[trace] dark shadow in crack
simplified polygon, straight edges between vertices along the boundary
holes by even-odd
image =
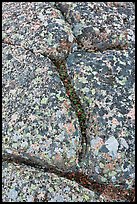
[[[42,171],[50,173],[53,173],[60,177],[63,177],[76,182],[80,185],[92,191],[93,191],[99,195],[101,195],[101,194],[108,197],[110,199],[115,201],[116,200],[123,200],[127,202],[134,202],[135,196],[135,191],[134,189],[128,190],[123,189],[122,186],[117,188],[112,185],[113,184],[107,184],[109,185],[99,183],[89,178],[88,175],[86,175],[79,171],[75,171],[71,172],[63,171],[52,165],[48,164],[48,163],[36,158],[37,157],[28,156],[30,155],[22,152],[22,155],[10,154],[3,154],[2,162],[6,161],[10,163],[16,163],[21,165],[24,164],[28,166],[34,167]],[[22,156],[25,155],[24,157]]]
[[[60,79],[61,79],[63,83],[65,88],[66,88],[66,92],[71,102],[72,107],[74,110],[78,119],[80,127],[82,137],[81,140],[81,147],[82,147],[80,152],[79,153],[79,162],[81,162],[83,158],[84,159],[87,152],[88,146],[88,141],[86,133],[86,115],[82,105],[80,99],[77,95],[75,90],[71,82],[71,80],[67,72],[66,65],[66,60],[58,61],[52,60],[56,68],[58,73],[59,73]]]

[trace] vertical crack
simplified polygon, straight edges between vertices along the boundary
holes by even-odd
[[[83,173],[79,171],[73,171],[71,172],[63,171],[54,166],[49,164],[46,162],[39,160],[36,158],[28,155],[23,153],[19,155],[15,154],[7,154],[6,152],[4,153],[2,161],[6,161],[10,163],[14,163],[23,164],[37,168],[41,170],[44,170],[44,172],[54,173],[60,177],[62,177],[66,178],[70,180],[74,180],[81,185],[86,188],[90,190],[92,190],[100,194],[107,195],[109,195],[112,200],[119,199],[123,199],[129,202],[135,202],[135,190],[133,189],[129,189],[127,190],[123,188],[122,184],[118,187],[116,187],[111,184],[102,184],[95,181]],[[75,90],[68,75],[66,67],[66,59],[61,61],[56,61],[52,59],[51,60],[55,66],[59,74],[60,78],[64,84],[67,94],[68,95],[71,102],[71,104],[74,109],[78,119],[80,126],[82,136],[81,141],[82,150],[79,152],[79,162],[83,159],[87,151],[88,144],[86,132],[86,115],[84,111],[83,107],[78,96],[77,95]],[[7,42],[3,41],[3,43],[15,46],[20,46],[22,45],[17,45],[10,43],[12,42]],[[36,53],[32,50],[28,49],[24,47],[24,49],[30,51],[34,54]],[[45,200],[47,199],[45,193]],[[47,56],[41,53],[39,53],[45,56]],[[36,202],[37,200],[37,194],[36,196]]]
[[[82,137],[81,140],[81,150],[78,157],[79,162],[83,159],[86,154],[87,150],[88,142],[86,132],[86,115],[80,100],[76,93],[76,92],[71,82],[71,80],[67,72],[66,65],[66,60],[58,61],[52,60],[60,76],[60,78],[62,81],[66,89],[67,95],[68,95],[71,102],[71,104],[73,108],[74,109],[79,122]]]

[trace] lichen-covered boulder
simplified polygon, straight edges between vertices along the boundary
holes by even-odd
[[[127,202],[134,201],[135,163],[135,69],[135,2],[2,2],[2,102],[2,168],[2,196],[3,202],[100,202]]]
[[[126,47],[131,47],[135,45],[135,5],[131,2],[56,2],[56,6],[61,10],[66,19],[70,24],[72,28],[74,36],[76,37],[79,44],[82,49],[90,51],[97,50],[101,50],[117,48],[121,48],[122,49]]]
[[[128,49],[130,50],[116,51],[112,50],[101,52],[92,53],[82,52],[76,52],[70,55],[67,60],[66,66],[73,85],[77,94],[80,98],[85,111],[87,114],[87,123],[86,121],[87,131],[88,149],[86,159],[83,159],[81,166],[90,176],[99,181],[106,182],[111,182],[115,184],[123,184],[127,188],[132,186],[134,181],[135,149],[135,107],[134,90],[135,78],[134,74],[135,70],[134,49]]]
[[[2,168],[3,172],[2,179],[2,201],[5,202],[87,202],[91,202],[98,201],[99,196],[96,193],[81,186],[74,181],[71,181],[62,177],[58,177],[58,176],[52,173],[45,173],[36,169],[35,168],[24,165],[13,164],[11,163],[3,162],[3,166]]]
[[[51,2],[3,2],[2,13],[3,11],[2,20],[2,28],[3,32],[2,33],[3,41],[9,43],[21,45],[35,52],[39,52],[48,56],[53,59],[64,59],[68,54],[73,46],[74,38],[69,23],[65,22],[64,18],[59,10],[55,9]]]
[[[2,104],[3,136],[3,149],[9,148],[28,153],[31,155],[35,155],[43,160],[47,160],[56,166],[67,169],[68,168],[77,162],[78,152],[80,148],[81,133],[80,133],[78,120],[71,106],[71,104],[66,94],[66,91],[53,64],[49,58],[38,55],[37,56],[30,52],[19,47],[3,44],[3,48],[2,50],[3,54],[2,59],[3,59],[2,84],[3,88],[2,93]]]

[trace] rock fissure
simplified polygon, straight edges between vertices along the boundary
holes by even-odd
[[[64,85],[64,86],[66,89],[67,95],[68,95],[71,102],[71,104],[75,112],[78,119],[81,131],[82,136],[81,141],[81,146],[82,148],[80,152],[79,153],[79,163],[83,159],[87,151],[88,143],[88,139],[86,133],[86,115],[82,105],[80,99],[77,95],[75,90],[71,82],[71,80],[69,76],[68,75],[65,63],[65,60],[61,61],[54,61],[56,60],[52,61],[54,64]]]
[[[14,163],[23,164],[43,170],[45,172],[53,173],[59,176],[59,177],[63,177],[73,181],[73,180],[77,182],[80,185],[90,190],[94,190],[96,193],[111,197],[112,201],[114,199],[123,199],[129,202],[135,201],[134,200],[134,193],[135,195],[134,189],[130,190],[125,190],[122,186],[121,184],[121,187],[114,187],[113,184],[102,184],[95,181],[90,178],[85,174],[76,169],[71,171],[63,171],[55,166],[36,158],[31,156],[28,154],[24,153],[25,157],[24,158],[23,153],[21,155],[11,154],[7,154],[3,155],[3,161],[6,161],[10,163]],[[79,123],[82,136],[81,141],[81,145],[82,147],[80,152],[79,153],[79,163],[83,160],[85,155],[87,152],[88,143],[88,139],[86,133],[86,125],[85,123],[87,118],[79,98],[76,93],[71,81],[70,77],[68,75],[65,64],[66,60],[58,61],[53,60],[51,60],[55,66],[58,73],[66,89],[67,94],[71,102],[71,104],[78,118]],[[9,42],[3,42],[3,43],[15,46],[22,46],[20,45],[16,45]],[[35,52],[24,47],[23,48],[31,52],[35,55]],[[43,56],[47,57],[46,55],[42,54]]]
[[[3,39],[2,42],[4,44],[10,45],[18,47],[21,47],[26,50],[34,54],[35,56],[35,52],[31,49],[27,48],[24,46],[20,44],[15,44],[10,41],[8,41],[5,39]]]
[[[78,119],[80,126],[82,136],[81,141],[81,145],[82,147],[80,152],[79,153],[79,162],[80,162],[86,153],[88,144],[88,140],[86,134],[86,125],[85,123],[86,119],[86,115],[80,101],[79,97],[78,97],[74,88],[72,84],[69,76],[68,75],[65,64],[65,60],[61,61],[56,61],[52,59],[50,59],[53,63],[55,65],[56,69],[59,74],[60,78],[62,81],[66,89],[67,94],[71,102],[72,107],[73,107]],[[11,43],[13,42],[3,40],[3,43],[6,44],[14,46],[18,46],[22,47],[22,45],[18,45]],[[35,56],[35,52],[32,50],[23,46],[24,49],[29,51],[33,53]],[[41,53],[39,53],[45,57],[47,57],[47,55]]]
[[[72,38],[71,42],[67,42],[64,36],[64,41],[60,37],[57,49],[50,47],[46,53],[45,42],[46,37],[44,40],[44,46],[42,47],[42,51],[35,52],[35,47],[32,46],[33,42],[26,47],[26,43],[22,43],[18,44],[18,41],[10,41],[10,38],[6,38],[2,40],[2,44],[12,45],[12,46],[24,48],[27,52],[31,52],[35,55],[39,54],[49,58],[54,65],[55,69],[58,73],[59,77],[63,83],[66,90],[66,95],[68,96],[71,106],[72,110],[75,114],[78,120],[81,138],[79,139],[81,147],[76,154],[77,158],[78,158],[77,165],[75,165],[68,170],[64,169],[53,164],[49,163],[43,159],[28,153],[24,152],[16,151],[12,150],[4,153],[2,161],[5,162],[11,163],[14,165],[18,164],[20,167],[23,163],[26,168],[30,166],[33,167],[41,172],[49,173],[53,173],[59,177],[62,177],[74,181],[81,186],[95,192],[100,196],[105,196],[109,200],[113,201],[117,200],[117,202],[123,200],[129,202],[135,202],[134,196],[135,196],[134,184],[130,190],[123,186],[122,179],[125,178],[125,183],[133,179],[130,176],[128,181],[127,177],[128,172],[123,171],[126,177],[117,178],[116,177],[118,185],[113,184],[108,181],[104,183],[100,183],[100,179],[99,181],[94,180],[94,172],[91,172],[90,176],[89,176],[81,170],[80,166],[84,165],[84,160],[88,153],[90,154],[89,146],[90,148],[90,140],[89,136],[92,132],[96,132],[96,127],[94,131],[95,120],[92,127],[91,125],[91,129],[86,126],[88,118],[87,114],[86,114],[82,105],[82,100],[75,90],[77,89],[72,83],[71,77],[69,75],[67,69],[68,55],[74,53],[69,53],[72,45],[74,42],[74,50],[76,44],[76,51],[82,51],[90,53],[94,53],[106,51],[113,50],[118,51],[128,50],[127,48],[128,44],[123,42],[128,40],[126,33],[124,33],[125,39],[120,40],[116,31],[116,41],[108,43],[107,39],[104,44],[100,44],[96,43],[96,38],[100,37],[98,34],[92,37],[96,37],[92,39],[89,37],[92,36],[92,29],[91,31],[89,26],[89,31],[83,28],[81,31],[83,33],[76,33],[76,28],[78,29],[77,24],[75,28],[75,21],[82,19],[83,11],[79,12],[77,6],[75,12],[77,16],[73,15],[73,12],[67,12],[66,15],[62,8],[58,7],[58,2],[54,2],[52,8],[57,9],[64,19],[63,25],[70,27],[69,34],[66,31],[65,36],[68,34],[67,39],[71,39]],[[105,83],[111,86],[112,84],[115,85],[115,78],[111,72],[112,77],[108,78],[106,77]],[[121,144],[128,150],[128,144],[121,140]],[[100,41],[101,43],[106,39],[102,37],[103,32],[99,30],[101,36]],[[52,43],[50,36],[48,40],[46,41],[56,46],[54,41],[54,39]],[[103,170],[105,164],[99,163],[98,159],[96,163],[100,165]],[[110,161],[106,166],[108,168],[113,168]],[[37,24],[32,28],[37,30],[40,27]],[[123,86],[125,82],[125,77],[122,81],[118,80]],[[57,15],[56,10],[52,10],[52,14],[56,16]],[[115,119],[113,121],[114,125],[119,122]],[[48,33],[52,34],[52,30],[47,29]],[[42,13],[39,19],[43,19],[44,15]],[[102,176],[102,172],[97,170],[99,175]],[[43,201],[48,201],[45,193],[45,197]],[[105,148],[100,150],[103,151],[109,151]],[[105,82],[100,77],[100,82]],[[37,202],[40,200],[36,198],[34,201]],[[56,51],[57,51],[59,58],[57,59]],[[6,29],[2,31],[6,34]],[[100,143],[96,145],[99,145],[102,141],[96,141]],[[44,38],[46,36],[42,33],[41,33]],[[63,19],[57,21],[57,25],[61,20]],[[73,31],[69,37],[70,31]],[[63,51],[61,56],[59,52]],[[102,115],[103,110],[99,113]],[[107,172],[104,179],[108,180],[106,178]],[[50,6],[46,8],[50,10]],[[121,64],[125,64],[123,60]],[[111,172],[115,174],[115,170]],[[132,115],[132,112],[127,113]],[[125,169],[124,170],[129,168],[121,167]],[[11,32],[9,29],[7,33]],[[67,55],[66,59],[63,57]],[[92,164],[93,162],[92,158],[91,160]],[[16,121],[16,117],[14,114],[15,119]],[[84,26],[86,23],[84,21]],[[114,33],[112,32],[110,36]],[[30,48],[33,47],[34,50]],[[115,179],[115,176],[112,177]],[[54,20],[54,18],[50,21]],[[118,24],[116,21],[116,25]],[[116,139],[112,141],[116,141]],[[96,147],[96,149],[100,146]],[[13,85],[14,87],[14,80]]]
[[[29,156],[30,155],[25,153],[25,157],[23,154],[24,154],[22,151],[21,155],[11,154],[3,154],[2,160],[3,162],[6,161],[10,163],[24,164],[28,166],[30,166],[48,173],[53,173],[60,177],[64,177],[65,178],[76,182],[80,185],[90,190],[94,190],[96,193],[100,195],[101,194],[107,195],[109,199],[115,200],[115,199],[119,200],[123,199],[124,200],[126,199],[127,202],[133,202],[134,200],[134,189],[126,190],[122,187],[123,186],[117,188],[112,185],[113,184],[107,184],[109,185],[99,183],[91,179],[86,175],[79,171],[63,171],[52,165],[40,160],[35,157]]]

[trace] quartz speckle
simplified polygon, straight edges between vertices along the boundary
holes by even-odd
[[[63,171],[70,171],[77,170],[87,175],[87,177],[99,183],[104,183],[107,188],[100,194],[101,189],[97,187],[98,194],[73,181],[73,172],[71,172],[71,181],[51,173],[44,173],[40,169],[17,163],[3,162],[2,179],[2,196],[3,202],[104,202],[114,201],[130,202],[120,196],[113,193],[112,186],[116,188],[120,186],[126,191],[134,188],[135,174],[135,61],[135,6],[134,2],[2,2],[2,100],[2,144],[4,153],[8,155],[19,155],[26,159],[31,163],[34,157],[43,167],[44,161]],[[83,158],[79,162],[79,154],[82,149],[81,141],[85,141],[83,145],[87,146],[87,150]],[[79,98],[81,108],[77,115],[74,106],[78,105],[75,100],[76,94]],[[71,88],[67,88],[70,83],[76,93],[71,93]],[[82,176],[78,179],[85,183]],[[64,68],[68,76],[64,75]],[[85,123],[80,122],[85,118]],[[62,73],[59,73],[59,69],[62,69]],[[83,126],[85,130],[85,134],[83,134]]]
[[[22,48],[3,44],[3,120],[3,145],[4,149],[12,148],[20,151],[24,151],[32,155],[36,155],[44,160],[48,160],[59,167],[68,168],[76,162],[77,158],[77,153],[80,147],[80,133],[78,121],[74,112],[70,105],[70,101],[66,95],[66,91],[50,59],[39,55],[36,56]],[[15,84],[15,89],[16,93],[10,93],[11,88],[10,87],[11,79]],[[12,59],[6,60],[8,55],[12,55]],[[67,110],[64,104],[67,104],[71,107]],[[59,80],[57,82],[53,81],[54,77]],[[74,135],[76,131],[78,131],[78,136]],[[21,79],[24,81],[22,85]]]
[[[94,192],[83,187],[79,185],[74,181],[71,181],[67,179],[58,176],[52,173],[46,173],[39,171],[32,167],[28,167],[24,165],[10,164],[9,162],[9,164],[5,162],[3,164],[2,186],[2,198],[3,202],[47,202],[45,201],[52,202],[80,202],[80,201],[84,202],[89,201],[93,202],[94,201],[98,201],[99,196],[95,193]],[[4,168],[5,164],[7,164],[9,168]]]
[[[134,168],[134,162],[132,162],[134,157],[135,124],[134,123],[134,103],[135,105],[134,93],[135,73],[134,75],[135,65],[135,60],[134,49],[129,48],[128,50],[109,50],[102,52],[91,53],[82,51],[78,51],[68,56],[66,66],[73,85],[75,87],[76,91],[80,98],[85,111],[87,114],[86,129],[88,141],[88,149],[87,158],[81,164],[81,168],[95,179],[104,182],[109,180],[115,184],[122,181],[124,186],[125,180],[131,178],[132,173],[126,174],[122,168],[125,162],[126,162]],[[116,180],[111,178],[115,174]],[[99,166],[100,163],[104,165]]]

